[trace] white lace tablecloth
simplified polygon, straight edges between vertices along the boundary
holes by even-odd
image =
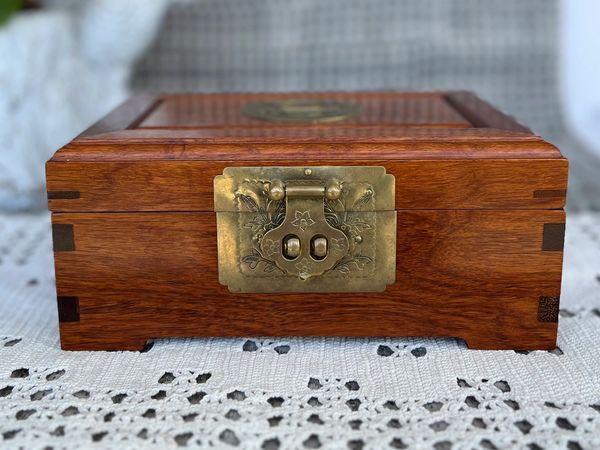
[[[375,339],[302,338],[179,339],[157,341],[143,352],[66,352],[59,349],[49,222],[48,215],[0,216],[0,448],[14,449],[149,448],[318,448],[371,449],[394,448],[463,449],[479,448],[600,449],[600,214],[572,215],[568,221],[558,349],[550,352],[469,351],[460,340],[407,338]]]

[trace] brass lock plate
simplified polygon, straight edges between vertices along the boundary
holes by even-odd
[[[395,178],[379,166],[315,166],[309,167],[229,167],[213,180],[217,226],[219,281],[233,292],[250,293],[307,292],[369,292],[384,291],[387,286],[395,281],[396,251]]]

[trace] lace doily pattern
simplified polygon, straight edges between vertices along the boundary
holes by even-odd
[[[422,338],[382,339],[301,338],[164,339],[148,345],[143,352],[63,352],[59,348],[48,215],[33,216],[0,216],[0,448],[51,448],[55,449],[104,448],[140,448],[375,449],[420,448],[437,450],[482,448],[577,449],[600,449],[600,215],[575,215],[568,220],[564,282],[558,348],[552,351],[472,351],[457,339]]]

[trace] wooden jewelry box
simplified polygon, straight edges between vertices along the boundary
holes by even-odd
[[[48,203],[51,210],[61,342],[62,348],[72,350],[141,350],[150,338],[195,336],[443,336],[463,338],[471,349],[552,349],[556,344],[564,233],[567,162],[556,148],[470,93],[332,93],[172,95],[134,97],[58,151],[47,164]]]

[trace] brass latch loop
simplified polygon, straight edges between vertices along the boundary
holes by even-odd
[[[337,180],[331,179],[324,182],[317,180],[289,180],[285,182],[276,179],[264,185],[269,198],[275,201],[286,200],[285,217],[282,224],[264,234],[260,244],[261,252],[268,253],[278,268],[290,275],[297,276],[301,281],[320,275],[330,269],[349,252],[349,244],[347,236],[341,231],[331,226],[326,220],[324,208],[325,197],[332,201],[338,199],[342,191],[341,183]],[[274,248],[282,249],[278,252],[273,252]],[[335,244],[330,247],[330,242]]]

